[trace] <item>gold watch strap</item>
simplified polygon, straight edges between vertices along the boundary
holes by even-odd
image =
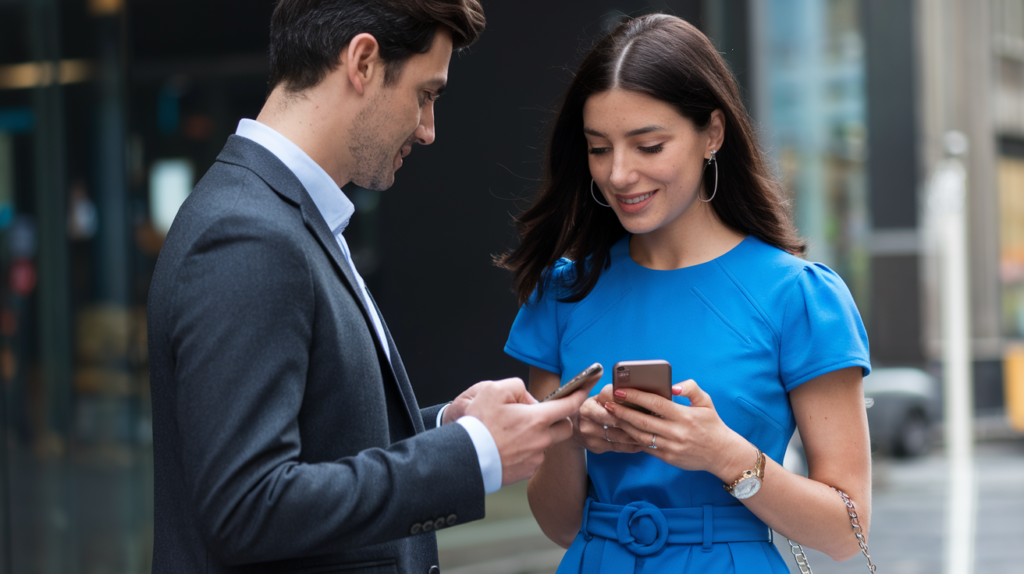
[[[755,446],[757,457],[754,468],[749,470],[744,471],[742,475],[731,484],[723,484],[723,488],[728,492],[732,492],[735,487],[742,481],[748,478],[755,477],[763,481],[765,462],[765,457],[761,451]]]

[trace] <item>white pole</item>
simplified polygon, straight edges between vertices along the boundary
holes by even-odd
[[[973,430],[972,361],[970,329],[970,310],[965,202],[966,190],[966,171],[958,156],[966,152],[966,138],[960,132],[948,132],[945,138],[946,147],[952,156],[939,164],[932,180],[929,201],[939,237],[940,287],[940,322],[943,344],[944,413],[945,442],[949,467],[945,574],[974,574],[977,495],[973,453],[974,434]]]

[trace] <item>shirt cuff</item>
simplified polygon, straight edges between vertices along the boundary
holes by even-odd
[[[437,415],[436,419],[435,428],[441,428],[442,424],[443,415],[445,411],[451,404],[450,402],[442,406]]]
[[[500,455],[492,435],[485,425],[474,416],[464,416],[455,421],[465,428],[471,439],[477,454],[484,485],[485,494],[490,494],[500,490],[502,483],[502,469]]]

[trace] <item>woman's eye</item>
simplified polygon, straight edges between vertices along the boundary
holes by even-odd
[[[598,155],[603,154],[607,152],[609,148],[590,148],[588,152],[592,155]]]
[[[646,146],[641,146],[638,148],[641,152],[651,154],[660,153],[663,149],[663,144],[657,144],[657,145],[645,147]]]

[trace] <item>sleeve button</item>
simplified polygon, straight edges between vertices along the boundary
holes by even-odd
[[[440,517],[434,521],[433,526],[435,530],[439,530],[445,526],[446,522],[444,517]]]
[[[412,525],[410,532],[411,535],[416,535],[420,533],[422,529],[422,525],[420,523],[416,523]]]
[[[453,526],[456,524],[457,520],[457,515],[453,513],[454,514],[451,514],[447,517],[446,522],[447,526]]]
[[[432,521],[428,520],[422,524],[422,529],[424,532],[428,532],[433,530],[434,528],[434,524]]]

